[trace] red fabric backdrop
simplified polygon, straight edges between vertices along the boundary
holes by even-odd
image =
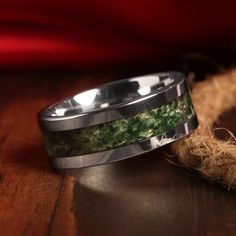
[[[87,0],[17,0],[13,1],[0,0],[0,68],[29,67],[73,66],[77,67],[84,66],[106,66],[133,61],[144,60],[155,57],[157,60],[175,55],[184,50],[194,49],[204,47],[211,47],[219,44],[228,44],[236,40],[236,29],[235,6],[234,1],[226,0],[214,1],[204,0],[206,1],[197,0],[193,1],[185,0],[104,0],[95,1]]]

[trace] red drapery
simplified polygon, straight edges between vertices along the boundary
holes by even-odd
[[[104,0],[97,1],[85,0],[74,1],[70,0],[17,0],[13,1],[0,0],[0,68],[31,67],[71,66],[75,67],[86,66],[106,66],[138,60],[148,60],[153,57],[157,59],[169,57],[182,50],[215,46],[219,44],[228,44],[234,42],[236,38],[235,2],[228,0],[222,1],[197,0],[193,1],[181,0]]]

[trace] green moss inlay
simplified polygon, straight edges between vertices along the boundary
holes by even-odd
[[[138,114],[134,116],[102,124],[80,129],[74,130],[55,132],[45,132],[44,134],[47,151],[50,156],[57,156],[57,157],[82,155],[107,150],[130,144],[155,136],[173,129],[177,126],[191,117],[194,113],[194,109],[189,94],[185,94],[184,96],[165,105]]]

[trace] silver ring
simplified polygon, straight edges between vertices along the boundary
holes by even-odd
[[[177,72],[165,72],[121,80],[105,84],[99,87],[72,96],[58,102],[42,110],[38,116],[38,120],[45,142],[47,152],[54,166],[59,169],[71,169],[104,164],[124,159],[141,154],[174,141],[188,134],[198,126],[197,118],[191,100],[188,86],[184,74]]]

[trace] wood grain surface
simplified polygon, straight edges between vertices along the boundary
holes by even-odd
[[[215,235],[236,235],[236,191],[230,191],[218,184],[209,183],[201,178],[196,174],[167,161],[170,151],[168,146],[135,158],[103,166],[94,167],[81,170],[72,174],[55,172],[48,164],[47,159],[36,120],[36,114],[42,107],[58,99],[97,85],[115,78],[114,76],[59,75],[22,75],[15,76],[4,76],[1,81],[0,98],[0,236],[55,235],[103,236],[162,235]],[[233,112],[223,120],[221,124],[236,131],[235,119],[236,112]]]

